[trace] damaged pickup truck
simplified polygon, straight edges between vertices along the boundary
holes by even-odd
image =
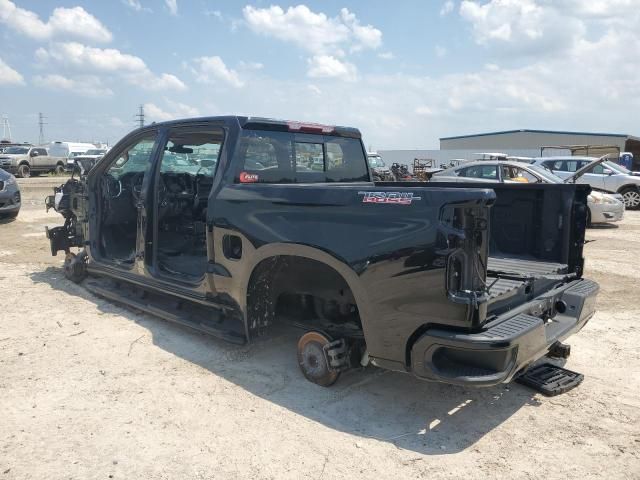
[[[128,134],[99,161],[60,187],[45,202],[65,217],[64,226],[47,229],[52,253],[65,252],[64,275],[103,297],[242,345],[281,322],[302,329],[297,351],[300,368],[308,380],[327,387],[347,368],[367,364],[412,374],[422,379],[462,385],[487,386],[508,382],[544,355],[567,356],[569,347],[560,342],[583,327],[594,314],[598,285],[583,277],[583,250],[589,186],[569,184],[490,184],[373,182],[358,129],[255,118],[227,116],[156,123]]]

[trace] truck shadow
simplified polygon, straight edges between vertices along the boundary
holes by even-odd
[[[91,301],[100,311],[117,314],[148,329],[154,345],[185,360],[198,365],[257,396],[332,429],[366,439],[372,439],[393,444],[398,448],[433,455],[452,454],[470,447],[521,409],[540,405],[532,391],[514,383],[490,388],[474,389],[420,381],[410,375],[368,367],[345,372],[332,388],[319,387],[305,380],[298,368],[295,350],[300,331],[287,327],[276,326],[268,335],[247,346],[239,347],[143,313],[138,313],[95,296],[82,287],[64,279],[61,269],[51,267],[30,275],[34,282],[47,284],[56,290]]]

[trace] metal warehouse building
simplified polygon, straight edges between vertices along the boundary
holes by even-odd
[[[440,150],[460,150],[495,151],[533,149],[539,150],[541,146],[573,146],[578,145],[607,146],[617,146],[621,151],[633,153],[636,165],[640,160],[640,137],[623,134],[558,131],[520,129],[522,130],[511,130],[440,138]],[[592,155],[600,155],[608,152],[599,150]],[[554,155],[552,151],[545,151],[545,155]],[[585,150],[574,153],[577,154],[586,154]]]

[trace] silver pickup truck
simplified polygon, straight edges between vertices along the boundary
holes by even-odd
[[[46,148],[40,147],[27,146],[13,146],[5,148],[0,155],[0,168],[9,172],[23,178],[29,177],[33,173],[37,174],[40,173],[54,172],[60,174],[65,172],[65,159],[60,157],[53,157],[49,156]]]

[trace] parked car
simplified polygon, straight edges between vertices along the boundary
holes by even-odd
[[[367,153],[367,158],[373,177],[374,181],[391,181],[393,180],[390,169],[386,165],[382,158],[379,154],[375,153]]]
[[[32,173],[37,174],[41,173],[54,172],[59,174],[65,172],[65,161],[61,158],[49,156],[47,150],[41,147],[27,146],[14,146],[5,148],[5,151],[0,156],[0,167],[20,177],[24,178],[29,177]]]
[[[19,187],[14,176],[8,172],[0,168],[0,217],[10,217],[15,218],[19,213],[21,206],[21,195]]]
[[[97,295],[240,344],[265,334],[274,323],[293,325],[305,331],[297,345],[298,364],[307,379],[324,386],[331,385],[346,368],[368,364],[409,373],[423,379],[463,385],[487,386],[509,381],[543,355],[569,354],[560,342],[583,327],[594,314],[598,284],[583,277],[583,250],[589,186],[571,184],[440,184],[421,182],[373,183],[360,133],[357,129],[268,119],[227,116],[164,122],[146,126],[127,135],[86,173],[59,186],[45,203],[63,215],[66,224],[46,230],[52,253],[65,252],[64,273],[75,282],[91,275],[83,284]],[[316,172],[293,161],[298,150],[319,152],[325,167]]]
[[[545,167],[561,178],[569,178],[576,172],[583,169],[582,174],[575,182],[580,183],[585,183],[607,192],[618,193],[623,196],[626,208],[635,210],[640,208],[640,174],[631,172],[624,167],[612,161],[596,162],[597,158],[589,157],[566,157],[546,157],[535,159],[534,163]]]
[[[492,182],[515,183],[564,183],[565,181],[548,170],[535,164],[529,164],[520,160],[511,161],[496,160],[472,162],[448,169],[434,175],[431,180],[437,182]],[[622,220],[625,208],[623,197],[618,194],[612,195],[593,188],[588,197],[588,224],[616,222]]]
[[[50,155],[56,157],[68,158],[73,156],[75,154],[83,154],[89,150],[97,148],[94,144],[90,143],[57,141],[49,142],[48,148]]]
[[[73,171],[79,160],[99,160],[107,151],[107,149],[90,149],[83,153],[79,152],[74,152],[68,157],[66,167],[67,171]]]

